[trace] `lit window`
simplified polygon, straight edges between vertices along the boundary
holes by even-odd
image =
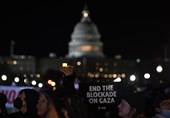
[[[84,45],[80,47],[80,50],[83,52],[91,52],[92,50],[92,46],[90,45]]]

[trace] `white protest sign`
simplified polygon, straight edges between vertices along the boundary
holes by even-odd
[[[89,104],[106,104],[115,103],[115,102],[114,98],[117,97],[116,92],[114,89],[114,86],[112,85],[99,85],[101,86],[97,85],[93,85],[88,87],[90,88],[87,90],[90,90],[86,92],[86,96],[88,99]]]

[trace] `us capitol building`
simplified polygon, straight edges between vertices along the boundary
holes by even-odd
[[[136,74],[135,78],[139,83],[141,80],[143,85],[144,81],[144,73],[148,74],[152,73],[151,77],[149,76],[151,80],[146,80],[151,82],[152,77],[158,80],[153,82],[161,83],[159,77],[163,77],[159,74],[158,76],[156,72],[153,72],[153,67],[156,67],[156,65],[162,63],[162,60],[150,60],[146,62],[140,62],[140,60],[122,60],[121,55],[117,55],[112,58],[108,58],[103,52],[103,44],[101,40],[101,35],[96,25],[92,21],[90,17],[90,13],[87,8],[84,8],[82,12],[82,17],[78,23],[75,26],[71,35],[71,39],[68,45],[68,54],[64,57],[56,57],[55,54],[50,54],[49,57],[43,57],[40,59],[35,58],[37,57],[21,55],[15,55],[7,57],[0,57],[0,70],[1,68],[0,74],[1,78],[0,80],[0,84],[10,85],[12,83],[20,86],[23,85],[30,85],[33,80],[37,83],[33,85],[38,87],[38,83],[41,83],[44,75],[50,70],[56,70],[64,64],[73,65],[74,67],[76,77],[79,81],[83,82],[96,81],[120,82],[125,79],[129,83],[129,79],[131,75]],[[20,81],[14,81],[18,79]]]

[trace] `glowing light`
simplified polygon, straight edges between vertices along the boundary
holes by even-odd
[[[40,74],[36,74],[36,77],[39,78],[40,78]]]
[[[121,78],[119,77],[118,77],[112,82],[121,82]]]
[[[122,78],[124,78],[126,77],[125,73],[122,73],[121,77],[122,75]]]
[[[77,61],[77,65],[80,66],[81,64],[81,62],[79,61]]]
[[[98,71],[103,72],[103,68],[102,67],[98,69],[100,70]]]
[[[86,12],[84,12],[83,15],[84,17],[88,17],[88,13]]]
[[[140,59],[136,59],[136,62],[139,63],[140,63],[141,60]]]
[[[109,76],[106,74],[104,74],[104,78],[107,78]]]
[[[15,82],[19,82],[20,81],[19,77],[15,77],[14,80]]]
[[[80,50],[83,52],[88,52],[92,51],[92,46],[90,45],[84,45],[80,47]]]
[[[31,83],[32,85],[36,85],[37,83],[34,79]]]
[[[131,75],[130,78],[131,81],[135,81],[136,80],[136,76],[135,75]]]
[[[112,74],[109,74],[109,78],[112,78]]]
[[[51,82],[51,86],[56,86],[56,83],[55,82]]]
[[[77,91],[79,88],[79,83],[74,83],[74,87]]]
[[[51,84],[53,81],[52,80],[48,80],[47,83],[51,85]]]
[[[24,81],[24,83],[28,84],[28,82],[29,82],[27,78],[25,78]]]
[[[17,61],[13,61],[13,64],[16,65],[17,63]]]
[[[66,63],[62,63],[62,67],[67,67],[69,65]]]
[[[96,75],[95,73],[95,78],[98,78],[99,76],[98,72]]]
[[[117,74],[113,74],[113,78],[116,78],[117,76]]]
[[[40,82],[38,85],[39,88],[42,88],[43,86],[42,82],[41,84]]]
[[[5,81],[7,80],[7,76],[6,75],[2,75],[1,78],[4,82]]]
[[[156,67],[156,71],[159,73],[161,73],[163,71],[163,67],[160,65]]]
[[[150,74],[149,73],[145,73],[144,76],[145,79],[149,79],[150,78]]]

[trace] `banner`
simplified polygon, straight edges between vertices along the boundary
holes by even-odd
[[[0,86],[0,93],[4,93],[7,97],[8,101],[6,105],[7,108],[13,108],[13,103],[14,99],[18,96],[19,91],[22,89],[28,88],[32,88],[34,87],[22,86],[23,87],[15,86]]]

